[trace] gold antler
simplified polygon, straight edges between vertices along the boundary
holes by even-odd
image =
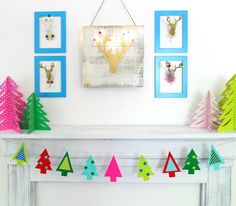
[[[182,21],[182,16],[179,16],[178,19],[174,19],[173,23],[170,18],[170,16],[167,16],[167,20],[169,28],[169,35],[172,37],[174,37],[176,33],[177,22],[178,23],[181,19]]]
[[[120,39],[120,49],[116,48],[115,53],[112,52],[112,48],[108,48],[107,45],[107,43],[112,41],[110,37],[108,36],[103,36],[102,43],[101,45],[100,37],[98,41],[96,41],[96,45],[99,51],[104,54],[104,60],[105,58],[108,62],[110,67],[110,71],[115,74],[118,70],[118,63],[124,58],[124,54],[129,50],[133,43],[133,40],[126,42],[124,37],[123,35]],[[100,31],[99,34],[101,35]]]

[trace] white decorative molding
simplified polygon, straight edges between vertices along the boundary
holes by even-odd
[[[112,155],[116,156],[124,178],[118,179],[119,183],[141,183],[145,184],[154,183],[196,183],[201,184],[201,206],[231,206],[231,169],[233,161],[236,157],[235,145],[236,137],[236,133],[217,133],[214,131],[210,131],[177,126],[90,126],[64,127],[54,127],[52,131],[48,132],[39,132],[37,131],[30,135],[26,134],[0,134],[0,137],[5,140],[6,159],[8,164],[9,184],[9,206],[35,206],[35,182],[46,181],[87,182],[84,176],[81,175],[83,166],[88,155],[93,155],[97,165],[99,176],[89,183],[102,182],[110,183],[108,179],[104,177],[104,173]],[[176,178],[169,178],[167,174],[162,174],[162,170],[168,153],[170,150],[181,167],[182,167],[190,148],[194,148],[199,158],[200,162],[201,171],[197,171],[195,175],[188,175],[186,170],[180,173],[176,173]],[[137,173],[138,159],[141,154],[147,157],[155,172],[155,176],[153,176],[149,182],[145,182],[137,178]],[[54,171],[50,172],[46,175],[40,175],[38,170],[34,168],[41,152],[46,147],[51,155],[52,164]],[[215,145],[217,149],[222,156],[226,163],[219,172],[215,172],[212,168],[208,170],[207,163],[211,143]],[[30,166],[17,167],[11,158],[23,140],[27,148],[30,162]],[[56,168],[67,150],[71,158],[74,173],[70,174],[66,177],[62,177],[60,173],[55,171]]]

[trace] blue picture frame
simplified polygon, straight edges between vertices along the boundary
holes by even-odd
[[[49,11],[45,12],[35,12],[34,15],[34,24],[35,42],[35,53],[65,53],[66,51],[66,12],[64,11]],[[40,17],[46,17],[48,16],[61,17],[61,47],[59,48],[41,48],[40,45]]]
[[[64,56],[35,56],[35,92],[37,96],[42,97],[66,97],[66,57]],[[40,68],[39,66],[41,61],[60,61],[61,63],[61,91],[59,92],[41,92],[40,89]]]
[[[187,88],[188,81],[187,80],[187,66],[188,68],[187,61],[187,56],[155,56],[155,94],[155,98],[187,98],[188,89]],[[161,77],[160,72],[161,64],[160,66],[161,61],[182,61],[183,65],[182,76],[182,91],[179,93],[164,93],[160,92]]]
[[[182,10],[178,10],[180,11],[155,11],[155,53],[187,53],[188,51],[188,11]],[[182,16],[182,47],[180,48],[164,48],[160,47],[161,43],[160,34],[161,30],[160,26],[161,28],[160,20],[161,16]]]

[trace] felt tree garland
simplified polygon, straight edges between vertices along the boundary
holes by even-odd
[[[26,108],[24,112],[24,116],[22,120],[22,123],[21,128],[24,129],[28,129],[28,133],[30,133],[35,130],[50,130],[50,127],[46,123],[50,121],[45,117],[47,114],[44,110],[43,112],[43,106],[40,102],[40,99],[34,94],[36,93],[32,93],[27,99],[28,101],[26,105]]]
[[[18,90],[18,86],[14,80],[11,77],[7,77],[5,81],[0,85],[0,130],[12,130],[18,133],[20,132],[20,128],[21,120],[23,116],[23,112],[25,108],[25,103],[22,99],[23,95]]]
[[[221,132],[228,131],[236,130],[236,82],[234,77],[231,84],[226,88],[225,93],[226,93],[224,102],[221,108],[223,110],[220,116],[219,115],[219,120],[222,122],[217,130],[217,132]]]
[[[98,176],[97,169],[95,163],[95,162],[92,156],[91,157],[90,155],[86,161],[86,166],[85,164],[84,169],[82,175],[83,175],[87,177],[87,180],[92,180],[94,176]]]
[[[209,129],[216,129],[219,125],[220,123],[218,119],[220,112],[218,104],[215,97],[211,93],[209,90],[205,98],[200,101],[202,102],[200,102],[193,118],[193,123],[192,121],[191,127],[195,127]]]
[[[188,174],[195,174],[196,169],[197,170],[200,170],[198,158],[197,160],[197,156],[194,150],[192,148],[187,157],[187,159],[185,162],[185,166],[184,164],[183,170],[188,170]]]
[[[14,160],[15,160],[17,165],[19,166],[23,166],[23,164],[26,164],[27,166],[28,162],[28,158],[26,150],[24,143],[22,143],[17,150],[15,154],[12,158]]]
[[[212,144],[211,149],[208,161],[208,166],[210,167],[214,167],[214,169],[215,171],[220,170],[220,165],[224,164],[225,163],[224,161],[214,146]]]
[[[110,177],[110,181],[112,182],[116,182],[117,177],[122,177],[122,175],[116,160],[115,157],[116,156],[113,156],[111,161],[110,162],[108,167],[105,173],[105,177]]]
[[[73,173],[73,169],[72,166],[68,152],[66,152],[64,156],[57,169],[55,170],[61,172],[61,176],[67,176],[69,172],[70,173]]]
[[[48,170],[51,171],[52,171],[50,159],[50,157],[48,153],[47,149],[43,149],[45,150],[40,154],[40,157],[38,161],[36,162],[38,163],[35,168],[40,169],[40,173],[42,174],[46,174]]]
[[[154,175],[154,172],[153,172],[151,167],[147,160],[146,160],[144,156],[141,156],[139,160],[138,175],[138,177],[142,177],[144,181],[146,181],[150,180],[150,177]]]
[[[180,172],[181,171],[172,154],[170,153],[172,152],[169,152],[165,165],[163,171],[163,173],[169,173],[169,177],[175,177],[175,173],[178,172]]]

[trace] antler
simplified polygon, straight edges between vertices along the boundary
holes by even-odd
[[[50,68],[51,73],[52,72],[55,66],[54,63],[55,62],[51,63]]]
[[[46,72],[47,68],[45,65],[44,67],[42,63],[40,63],[40,68],[44,69]]]
[[[177,20],[176,18],[175,21],[176,23],[180,21],[181,19],[182,21],[182,16],[179,16]]]

